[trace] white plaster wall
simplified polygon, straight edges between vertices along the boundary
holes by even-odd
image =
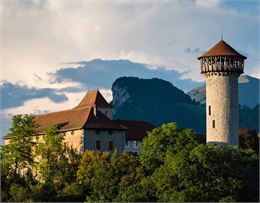
[[[96,150],[96,142],[97,140],[101,141],[101,151],[108,151],[108,145],[109,141],[113,141],[114,150],[115,149],[117,149],[118,154],[121,154],[123,152],[125,144],[125,131],[115,130],[114,129],[112,134],[109,134],[109,130],[100,130],[100,132],[101,133],[97,134],[96,130],[92,129],[85,129],[84,132],[84,150]]]
[[[141,141],[137,141],[138,145],[136,146],[134,145],[134,141],[132,140],[128,140],[127,143],[127,145],[125,145],[125,151],[129,152],[133,152],[139,154],[140,152],[140,147],[142,142]]]
[[[239,129],[239,115],[238,92],[238,75],[230,74],[215,73],[206,75],[206,99],[207,111],[206,109],[207,117],[207,144],[214,144],[225,145],[227,144],[238,145],[239,141],[238,139]],[[212,127],[212,121],[215,120],[215,128]],[[209,115],[209,104],[211,107],[211,115]]]

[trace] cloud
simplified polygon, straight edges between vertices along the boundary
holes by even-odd
[[[206,50],[220,39],[221,24],[224,28],[224,39],[237,49],[247,53],[252,49],[254,54],[248,60],[247,74],[252,73],[252,68],[258,64],[259,58],[259,13],[254,9],[253,13],[248,12],[249,8],[258,8],[256,4],[246,2],[242,3],[228,3],[233,1],[202,0],[186,1],[92,1],[76,0],[53,1],[43,0],[9,1],[3,0],[0,5],[1,13],[0,37],[1,43],[0,51],[1,59],[2,72],[0,79],[4,79],[14,83],[23,79],[30,87],[39,83],[35,74],[41,77],[44,81],[47,77],[46,73],[58,70],[61,64],[70,61],[89,61],[95,58],[110,60],[126,59],[155,66],[159,65],[179,71],[190,71],[189,79],[200,81],[204,80],[198,70],[199,64],[197,60],[200,51],[193,50],[198,47],[202,50]],[[181,51],[188,47],[192,47],[191,54]]]
[[[134,76],[144,78],[155,78],[155,77],[167,80],[173,83],[172,84],[185,91],[189,90],[195,86],[202,84],[200,82],[196,82],[189,79],[182,79],[183,74],[174,70],[163,67],[153,67],[149,69],[145,64],[138,63],[132,62],[128,60],[108,60],[94,59],[96,60],[78,62],[78,68],[62,68],[51,74],[54,82],[61,82],[68,81],[77,82],[84,86],[92,89],[95,88],[103,88],[110,89],[113,83],[118,77],[127,76]]]
[[[19,84],[13,84],[7,81],[3,81],[0,86],[1,98],[1,109],[11,108],[12,107],[17,107],[22,105],[27,101],[31,99],[40,98],[48,98],[52,101],[56,103],[60,103],[65,101],[68,100],[67,96],[64,94],[57,93],[56,94],[55,89],[47,88],[38,89],[34,88],[30,88],[26,86],[23,86]]]
[[[20,114],[26,114],[30,113],[35,114],[41,114],[50,112],[59,111],[65,110],[73,108],[79,104],[79,103],[86,93],[85,89],[80,91],[78,89],[77,92],[66,92],[65,94],[67,98],[65,101],[57,103],[47,97],[37,98],[33,98],[29,100],[25,100],[22,105],[18,106],[11,105],[13,106],[7,109],[0,109],[0,138],[8,133],[8,131],[11,125],[11,119],[13,115]],[[102,89],[98,89],[109,103],[112,99],[112,91],[109,89],[100,88]],[[2,144],[4,140],[0,140],[0,144]]]

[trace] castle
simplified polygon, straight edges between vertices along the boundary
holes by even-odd
[[[202,56],[198,57],[201,65],[201,73],[206,77],[206,116],[207,120],[206,127],[207,130],[206,137],[207,144],[216,144],[221,146],[226,145],[238,145],[239,141],[238,137],[239,131],[239,114],[238,91],[238,76],[243,73],[245,56],[240,54],[223,40],[221,40]]]
[[[61,133],[65,134],[63,142],[64,146],[71,147],[80,151],[88,150],[111,151],[117,150],[120,155],[124,151],[130,151],[138,154],[140,150],[140,146],[143,139],[147,134],[147,132],[152,130],[155,126],[148,122],[142,121],[118,120],[113,120],[113,107],[104,98],[98,90],[89,91],[81,101],[75,108],[63,111],[54,112],[35,116],[34,120],[39,126],[37,130],[39,133],[32,138],[36,141],[41,141],[45,130],[51,126],[56,125]],[[5,144],[8,144],[11,138],[11,135],[4,136]]]

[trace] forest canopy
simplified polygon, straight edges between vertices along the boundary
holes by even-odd
[[[248,136],[250,140],[246,142],[247,136],[244,136],[242,148],[229,146],[225,147],[213,146],[208,146],[202,143],[195,132],[190,129],[181,129],[174,123],[165,124],[151,131],[143,141],[140,155],[125,152],[121,154],[95,151],[88,150],[80,153],[73,149],[64,147],[62,143],[64,137],[54,125],[45,131],[43,138],[44,142],[33,142],[32,137],[35,133],[37,127],[31,115],[13,116],[13,123],[10,132],[12,138],[9,144],[1,147],[1,201],[57,201],[61,202],[82,201],[128,201],[133,202],[138,201],[172,201],[176,202],[183,201],[246,201],[259,201],[259,156],[252,142],[252,135]]]

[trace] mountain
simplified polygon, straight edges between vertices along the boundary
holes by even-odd
[[[165,123],[172,122],[176,122],[180,127],[193,129],[198,133],[205,134],[206,130],[206,124],[205,105],[199,103],[194,101],[186,94],[181,90],[172,85],[170,82],[158,78],[148,79],[140,79],[136,77],[120,77],[113,83],[112,87],[113,99],[112,103],[114,107],[113,117],[116,119],[120,119],[143,120],[152,122],[154,125],[159,126]],[[240,127],[245,127],[259,132],[259,105],[251,109],[245,106],[240,110]]]
[[[258,104],[259,104],[259,79],[246,75],[241,75],[239,78],[239,103],[242,107],[245,106],[246,106],[252,109],[253,108]],[[202,103],[200,104],[205,104],[206,102],[206,94],[205,85],[204,85],[197,87],[192,89],[192,90],[187,93],[192,99],[192,100]]]
[[[112,103],[114,107],[114,118],[140,120],[146,120],[151,122],[157,126],[159,126],[164,123],[172,122],[174,121],[184,128],[192,128],[200,133],[205,133],[205,107],[196,102],[192,101],[191,98],[182,91],[174,86],[169,82],[157,78],[149,79],[141,79],[134,77],[120,77],[112,84],[113,99]]]

